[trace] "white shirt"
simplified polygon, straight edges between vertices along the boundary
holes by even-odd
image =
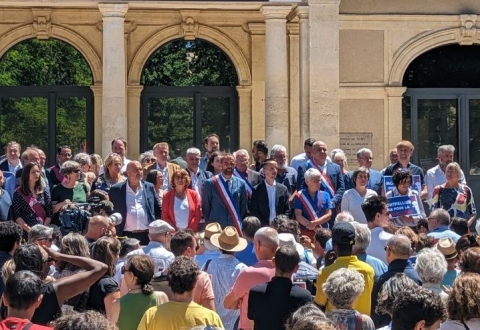
[[[161,276],[163,272],[175,259],[173,253],[167,250],[162,243],[154,241],[150,241],[147,246],[143,247],[142,249],[138,249],[131,252],[127,254],[127,257],[133,255],[147,255],[151,257],[155,264],[154,278],[155,277]]]
[[[367,254],[377,258],[388,264],[386,257],[385,247],[388,241],[393,235],[384,231],[381,227],[377,227],[371,230],[371,241],[369,246],[366,251]]]
[[[168,164],[162,169],[158,163],[157,161],[156,165],[156,169],[162,172],[163,174],[163,179],[164,177],[162,189],[165,191],[166,191],[170,190],[170,186],[168,172]]]
[[[346,211],[350,212],[354,219],[356,221],[363,224],[368,224],[364,213],[360,205],[367,199],[373,196],[377,196],[377,193],[373,190],[367,189],[365,196],[361,196],[356,189],[348,189],[344,194],[342,198],[341,205],[341,211]]]
[[[123,163],[123,165],[121,169],[121,173],[122,173],[126,171],[126,168],[129,162],[131,162],[131,160],[130,160],[125,157],[124,157],[122,161]],[[99,175],[102,174],[101,172]]]
[[[8,163],[8,159],[6,160],[8,165],[9,171],[9,172],[14,173],[21,168],[22,168],[22,164],[19,158],[17,161],[17,164],[18,165],[14,166],[9,162]]]
[[[294,169],[298,171],[298,168],[304,165],[304,164],[308,159],[306,153],[302,153],[296,156],[291,159],[290,166],[294,168]]]
[[[176,196],[174,198],[174,215],[177,229],[184,229],[188,227],[189,211],[189,204],[187,196],[185,194],[185,198],[181,199]]]
[[[428,170],[427,171],[425,177],[425,183],[427,187],[427,200],[431,200],[433,192],[435,186],[440,185],[446,182],[447,181],[445,173],[441,170],[440,165],[438,165]],[[464,184],[466,184],[465,176],[464,175],[463,171],[461,171],[459,181]]]
[[[275,193],[276,186],[276,182],[274,179],[273,184],[274,185],[269,185],[266,180],[265,182],[267,191],[267,193],[269,201],[269,207],[270,211],[269,222],[271,223],[276,216],[276,210],[275,199],[276,191]]]
[[[247,267],[247,266],[236,259],[233,255],[221,254],[218,258],[211,261],[206,272],[210,275],[212,282],[212,286],[215,298],[215,308],[221,319],[226,330],[233,330],[234,325],[241,311],[224,308],[223,303],[224,298],[228,293],[235,282],[241,270]]]
[[[143,185],[140,181],[140,187],[135,193],[127,182],[126,187],[126,205],[127,209],[126,220],[125,224],[124,231],[147,230],[149,224],[146,212],[145,211],[146,207],[143,190],[144,191]]]

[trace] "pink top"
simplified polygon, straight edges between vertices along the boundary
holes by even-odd
[[[194,290],[193,295],[193,301],[202,306],[204,302],[210,300],[214,300],[214,293],[211,280],[209,275],[205,271],[200,271],[197,280]]]
[[[271,260],[260,260],[253,266],[245,268],[241,271],[237,279],[232,288],[232,291],[236,299],[241,299],[240,314],[239,329],[249,330],[252,329],[251,324],[247,316],[248,312],[248,295],[251,288],[256,285],[268,282],[275,276],[275,268]]]

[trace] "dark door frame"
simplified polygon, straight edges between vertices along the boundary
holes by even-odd
[[[470,175],[470,165],[469,126],[469,99],[480,99],[480,88],[408,88],[403,95],[410,97],[411,131],[411,140],[414,145],[418,145],[418,99],[457,99],[458,105],[458,118],[457,122],[458,140],[458,149],[455,156],[459,163],[466,177],[467,183],[473,190],[475,186],[480,186],[480,175]],[[413,159],[414,164],[419,164],[419,154],[414,152]],[[480,191],[474,191],[475,195],[479,195]]]
[[[87,153],[94,153],[94,102],[93,93],[90,87],[84,86],[2,86],[0,89],[0,116],[1,114],[1,98],[6,97],[40,97],[48,99],[48,150],[45,151],[47,158],[47,165],[52,165],[56,163],[56,102],[58,97],[80,97],[86,99],[86,129]],[[0,135],[0,144],[4,144],[8,141],[3,141]]]
[[[192,145],[203,151],[203,138],[201,128],[201,97],[229,97],[230,101],[230,146],[232,150],[236,150],[239,144],[238,109],[239,109],[238,98],[238,93],[235,87],[225,86],[193,86],[183,87],[161,86],[145,86],[141,95],[140,122],[140,150],[148,150],[152,148],[148,143],[148,98],[179,97],[191,97],[194,101],[194,133]]]

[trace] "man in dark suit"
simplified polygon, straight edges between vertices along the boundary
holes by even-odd
[[[57,148],[57,164],[51,167],[46,170],[46,175],[51,188],[56,185],[62,182],[63,178],[60,172],[60,168],[62,164],[66,161],[71,160],[72,156],[72,152],[70,146],[64,145]]]
[[[20,144],[14,141],[10,141],[6,146],[5,153],[6,159],[0,163],[0,171],[14,173],[19,169],[22,168],[22,164],[20,160],[21,147]]]
[[[159,199],[153,184],[141,180],[142,176],[142,165],[137,161],[132,161],[128,163],[126,171],[127,175],[127,180],[112,186],[109,192],[110,201],[114,204],[114,212],[119,212],[123,218],[121,224],[116,226],[117,235],[138,239],[142,245],[148,244],[148,227],[150,223],[161,217],[161,209]]]
[[[277,170],[277,162],[271,158],[267,158],[263,164],[263,172],[265,177],[264,181],[255,187],[250,204],[250,209],[251,215],[260,219],[262,226],[269,226],[271,221],[278,215],[283,214],[289,215],[289,202],[288,204],[289,197],[287,189],[283,184],[276,182]]]
[[[247,210],[247,195],[244,181],[234,176],[233,172],[235,165],[235,160],[233,154],[227,154],[222,157],[221,163],[222,165],[222,173],[206,181],[203,187],[202,194],[202,208],[206,224],[217,222],[224,228],[227,226],[234,226],[240,234],[241,230],[241,221],[246,216]]]
[[[371,150],[367,148],[362,148],[358,150],[356,155],[359,167],[363,166],[369,169],[369,179],[367,184],[367,188],[375,191],[379,195],[381,195],[383,182],[383,176],[380,172],[375,170],[371,168],[373,161],[373,155]],[[356,187],[352,179],[353,171],[349,171],[345,178],[345,190],[352,189]]]
[[[233,154],[235,158],[235,165],[234,176],[241,179],[245,182],[247,191],[248,198],[250,199],[253,192],[255,186],[261,183],[262,179],[261,174],[253,170],[249,169],[249,155],[247,150],[243,149],[239,149]]]
[[[188,148],[186,154],[187,170],[190,176],[191,180],[189,188],[195,190],[202,197],[202,189],[205,182],[213,176],[211,172],[202,170],[199,167],[201,157],[201,153],[199,149],[195,148]]]
[[[322,176],[320,190],[327,192],[329,194],[333,204],[332,216],[329,222],[330,228],[333,227],[334,221],[336,214],[336,209],[340,207],[342,198],[345,191],[344,181],[340,166],[327,160],[328,151],[326,143],[322,141],[317,141],[313,144],[312,151],[312,159],[308,160],[303,167],[299,167],[297,186],[297,190],[301,189],[305,186],[304,177],[304,172],[310,168],[315,168],[319,170]]]

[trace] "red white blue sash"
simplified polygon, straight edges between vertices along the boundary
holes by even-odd
[[[312,221],[318,218],[317,215],[315,207],[312,205],[309,199],[309,198],[305,195],[309,193],[305,190],[299,190],[301,191],[297,191],[296,195],[299,199],[306,210],[308,214],[310,219],[308,220]],[[321,193],[319,190],[317,193],[318,203],[320,206],[322,202],[321,197]]]
[[[312,158],[311,162],[312,166],[314,166],[321,174],[321,180],[326,188],[327,188],[329,192],[331,197],[335,196],[335,191],[333,183],[329,177],[328,177],[326,169],[327,167],[327,161],[323,167],[323,171],[320,167]]]
[[[235,167],[234,171],[234,175],[239,178],[243,180],[245,182],[248,198],[251,198],[253,191],[254,188],[253,187],[249,182],[248,180],[248,176],[246,179],[244,175],[242,175]]]
[[[242,231],[241,230],[241,225],[240,216],[238,212],[233,203],[233,197],[230,192],[227,184],[224,180],[220,174],[212,178],[215,185],[218,190],[219,194],[227,208],[228,211],[233,221],[233,223],[239,234],[241,236]]]

